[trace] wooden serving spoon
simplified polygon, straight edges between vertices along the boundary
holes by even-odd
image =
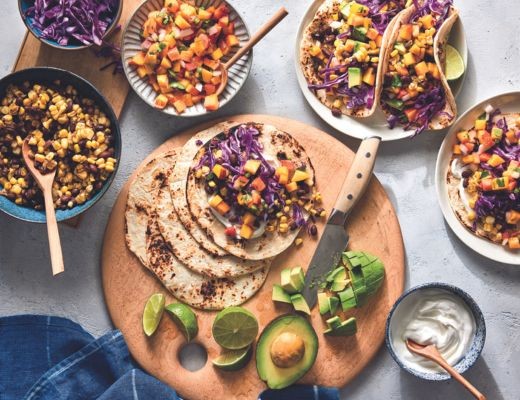
[[[56,275],[64,271],[64,265],[59,233],[52,194],[52,186],[55,178],[56,170],[47,174],[42,174],[34,165],[34,160],[31,159],[29,155],[30,147],[29,148],[28,137],[23,141],[22,152],[24,161],[29,171],[42,191],[44,196],[46,219],[52,268],[53,275]]]
[[[228,79],[228,70],[245,54],[282,20],[288,15],[288,11],[282,6],[249,40],[246,44],[242,47],[224,64],[220,64],[221,78],[221,82],[216,92],[219,96],[224,90],[227,85]]]
[[[439,352],[435,345],[422,345],[407,338],[406,345],[409,351],[426,358],[436,363],[446,370],[451,376],[461,384],[476,398],[480,400],[486,400],[486,397],[480,392],[468,381],[450,365],[446,361]]]

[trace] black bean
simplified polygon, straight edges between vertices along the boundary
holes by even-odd
[[[462,172],[462,177],[464,178],[468,178],[472,176],[473,175],[473,171],[469,169],[467,169]]]
[[[316,224],[315,226],[314,224],[309,227],[309,232],[312,236],[316,236],[317,234],[317,229]]]
[[[297,229],[298,227],[297,223],[293,221],[294,222],[291,222],[290,226],[290,230],[293,231]]]
[[[464,178],[463,183],[463,187],[466,188],[469,184],[469,180],[468,178]]]
[[[339,108],[333,107],[331,110],[332,115],[336,117],[340,117],[342,113],[341,114],[341,110]]]

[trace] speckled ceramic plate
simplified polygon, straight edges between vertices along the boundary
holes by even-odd
[[[475,235],[460,222],[457,217],[450,204],[446,179],[448,170],[452,155],[453,144],[456,144],[456,133],[461,130],[471,128],[478,116],[480,116],[488,104],[495,108],[500,108],[502,112],[520,112],[520,92],[513,92],[496,96],[481,102],[476,105],[463,114],[454,124],[445,138],[439,151],[436,166],[436,188],[440,207],[449,226],[462,242],[478,253],[488,258],[498,262],[516,265],[520,265],[520,252],[509,250],[503,246],[491,242]]]
[[[378,107],[373,115],[367,118],[357,118],[344,115],[340,117],[336,117],[332,115],[331,110],[319,101],[312,91],[308,89],[306,80],[299,62],[300,56],[300,44],[305,30],[314,17],[323,0],[315,0],[311,5],[301,20],[295,43],[295,64],[298,83],[304,96],[314,111],[326,122],[331,126],[346,135],[360,139],[376,134],[382,137],[382,141],[391,141],[405,138],[409,138],[414,135],[414,131],[405,131],[402,127],[397,127],[393,129],[389,128],[383,111]],[[462,23],[459,17],[454,25],[449,38],[448,43],[458,50],[462,57],[465,65],[467,65],[468,53],[466,38]],[[465,78],[465,73],[461,78],[456,81],[449,83],[456,98],[461,91]]]
[[[154,103],[157,94],[145,78],[140,78],[134,69],[129,66],[128,62],[141,48],[142,41],[140,34],[142,27],[150,12],[162,9],[164,0],[145,0],[136,10],[128,22],[123,34],[122,47],[122,60],[125,73],[132,88],[146,103],[155,108]],[[228,84],[225,90],[219,97],[221,108],[230,101],[241,88],[248,76],[252,65],[252,50],[234,64],[228,71]],[[241,46],[250,39],[250,33],[244,21],[230,4],[226,2],[230,10],[230,21],[235,23],[235,34],[239,40]],[[160,111],[172,115],[182,117],[190,117],[199,116],[208,113],[201,102],[200,103],[186,109],[183,114],[178,114],[174,107],[170,105]],[[225,2],[221,0],[196,0],[195,5],[204,7],[217,6]],[[238,50],[237,46],[221,60],[226,61]]]

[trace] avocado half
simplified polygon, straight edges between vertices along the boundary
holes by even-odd
[[[316,359],[318,350],[318,338],[311,324],[302,316],[295,314],[287,314],[279,317],[270,322],[265,328],[261,334],[257,344],[256,353],[256,364],[258,373],[261,379],[265,381],[270,389],[282,389],[289,386],[298,380],[308,372],[313,365]],[[294,334],[303,340],[304,348],[303,356],[293,365],[289,367],[278,367],[273,360],[271,354],[271,350],[273,343],[284,333]]]

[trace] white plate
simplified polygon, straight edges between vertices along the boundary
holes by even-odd
[[[145,78],[141,78],[137,75],[136,70],[128,65],[128,61],[141,49],[142,40],[140,36],[140,32],[149,12],[162,9],[165,0],[145,0],[136,10],[128,22],[123,34],[122,45],[122,61],[125,74],[132,88],[146,103],[155,108],[154,103],[157,94]],[[221,108],[231,100],[244,84],[249,74],[252,63],[252,51],[249,51],[228,70],[228,84],[219,98]],[[235,33],[242,47],[250,38],[250,33],[244,21],[230,4],[222,0],[196,0],[194,4],[208,8],[212,5],[217,6],[225,2],[230,9],[230,21],[235,23]],[[182,117],[193,117],[203,115],[208,113],[201,102],[186,109],[183,114],[178,114],[173,106],[169,105],[161,111],[167,114]],[[240,48],[236,46],[221,60],[226,61]]]
[[[475,120],[483,113],[485,108],[488,104],[496,108],[500,108],[502,112],[520,112],[520,92],[512,92],[493,97],[478,104],[467,111],[456,121],[445,138],[439,151],[436,166],[435,180],[439,204],[446,220],[452,230],[459,238],[463,242],[469,247],[478,253],[490,259],[498,262],[516,265],[520,265],[520,252],[511,251],[503,246],[493,243],[485,239],[476,236],[461,223],[458,219],[450,204],[446,182],[446,178],[452,154],[453,147],[456,143],[456,133],[461,130],[473,127]]]
[[[321,103],[307,87],[307,83],[299,63],[300,55],[300,45],[303,35],[305,29],[314,17],[323,0],[315,0],[311,5],[302,19],[299,28],[296,39],[295,56],[295,62],[297,78],[300,87],[306,99],[315,112],[326,122],[331,126],[346,135],[360,139],[376,134],[382,137],[382,141],[390,141],[412,137],[415,131],[406,131],[401,127],[397,127],[393,129],[389,128],[383,111],[378,107],[373,115],[367,118],[356,118],[343,115],[340,117],[333,116],[330,109]],[[453,27],[448,42],[459,51],[464,62],[467,66],[468,52],[466,38],[462,23],[459,17]],[[456,98],[461,91],[465,77],[465,73],[461,78],[451,84],[453,92]]]

